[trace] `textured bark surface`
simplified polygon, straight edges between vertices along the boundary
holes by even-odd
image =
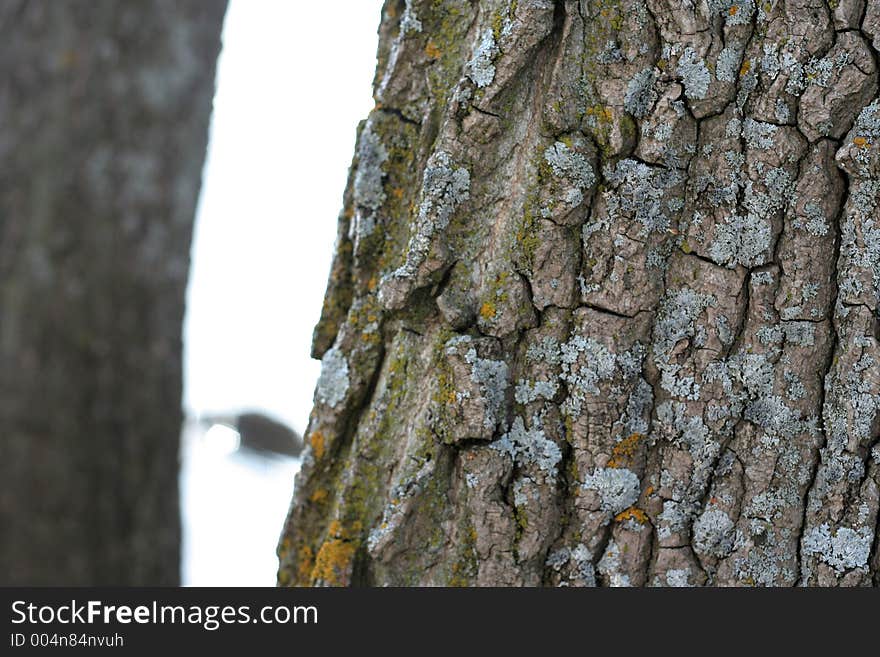
[[[306,440],[308,451],[281,546],[281,584],[646,585],[877,585],[880,382],[877,306],[880,283],[880,103],[877,93],[880,4],[877,0],[701,1],[629,0],[386,1],[381,21],[375,109],[362,126],[339,227],[337,253],[313,350],[324,362]]]
[[[0,3],[0,423],[3,451],[0,461],[0,585],[165,585],[179,582],[178,448],[181,423],[181,331],[191,232],[205,149],[225,1],[118,2],[114,0],[6,1]]]

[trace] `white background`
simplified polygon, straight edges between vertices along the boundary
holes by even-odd
[[[381,0],[335,0],[331,2],[301,2],[297,0],[230,0],[218,69],[211,133],[196,224],[184,332],[184,407],[188,416],[260,408],[302,432],[306,425],[320,364],[309,357],[312,330],[319,317],[336,234],[336,224],[358,124],[373,106],[371,92]],[[183,583],[209,585],[273,585],[277,564],[274,549],[290,499],[297,461],[288,460],[269,462],[215,448],[191,422],[184,431],[181,485],[184,532]]]

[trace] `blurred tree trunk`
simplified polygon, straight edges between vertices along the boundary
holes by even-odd
[[[875,0],[805,1],[529,0],[388,0],[383,8],[374,109],[360,129],[323,316],[316,331],[313,354],[324,359],[292,510],[280,547],[280,584],[647,585],[877,585],[880,355],[876,314],[880,281],[880,102],[877,98],[880,4]]]
[[[0,585],[171,585],[179,582],[178,454],[181,425],[181,334],[192,225],[205,153],[225,0],[124,2],[114,0],[16,1],[0,3],[0,429],[4,454],[0,460]]]

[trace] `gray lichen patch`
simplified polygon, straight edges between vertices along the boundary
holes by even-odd
[[[820,526],[811,528],[804,537],[802,547],[805,554],[810,555],[817,555],[819,559],[833,568],[839,573],[852,569],[867,567],[873,538],[873,534],[870,528],[862,527],[856,530],[849,527],[840,527],[833,531],[828,524],[824,523]]]
[[[843,272],[839,282],[840,288],[839,301],[848,304],[863,304],[870,308],[875,308],[880,291],[880,227],[876,219],[876,210],[880,205],[880,179],[870,179],[856,178],[851,184],[849,197],[844,208],[841,226],[840,263]],[[838,313],[846,314],[847,310],[838,308]]]
[[[796,201],[794,178],[785,168],[772,167],[765,169],[759,184],[748,178],[742,186],[743,192],[742,213],[732,213],[716,224],[714,237],[707,254],[715,261],[730,268],[739,265],[749,267],[759,266],[767,262],[776,237],[774,225],[783,210]],[[755,139],[766,139],[759,130]],[[772,131],[765,134],[772,135],[776,131],[774,126]]]
[[[694,586],[691,582],[691,573],[690,569],[670,569],[666,571],[665,576],[667,586],[680,588]]]
[[[581,542],[571,547],[565,546],[549,553],[546,560],[545,565],[553,574],[552,578],[560,586],[569,586],[596,587],[595,567],[592,561],[592,556],[588,547]]]
[[[876,99],[871,103],[864,107],[859,114],[851,131],[847,136],[843,146],[836,155],[838,165],[851,176],[864,179],[869,178],[877,179],[880,175],[880,99]]]
[[[406,0],[404,11],[400,21],[400,30],[401,34],[406,35],[413,33],[418,33],[422,32],[423,28],[422,24],[417,15],[413,7],[413,0]]]
[[[612,538],[597,565],[596,569],[608,586],[613,587],[628,587],[632,585],[630,578],[626,573],[622,572],[621,555],[621,551],[616,541]]]
[[[633,316],[642,311],[653,311],[662,293],[662,273],[666,268],[668,257],[675,247],[675,240],[670,236],[684,206],[679,183],[682,179],[678,172],[625,159],[612,170],[606,167],[606,175],[614,181],[597,198],[590,219],[582,228],[583,254],[580,286],[582,302],[626,316]]]
[[[531,382],[521,379],[518,383],[515,390],[515,399],[517,403],[524,404],[528,404],[542,398],[548,400],[552,400],[556,395],[559,389],[559,384],[555,381],[537,381]]]
[[[866,472],[866,449],[876,441],[876,430],[880,405],[880,385],[877,381],[876,372],[880,349],[873,334],[875,323],[873,312],[863,306],[852,306],[838,321],[838,334],[846,340],[837,345],[832,363],[825,378],[825,394],[822,416],[826,439],[808,497],[805,534],[803,544],[802,579],[810,585],[858,585],[870,580],[865,569],[875,528],[878,504],[878,486]]]
[[[376,211],[385,200],[386,196],[382,185],[384,173],[382,169],[383,164],[388,160],[388,154],[378,135],[373,130],[372,125],[368,122],[361,133],[357,149],[358,163],[354,183],[354,192],[355,204],[370,211]]]
[[[684,179],[680,172],[663,167],[652,167],[632,159],[624,159],[617,162],[613,167],[607,165],[603,173],[610,187],[603,195],[610,221],[616,221],[621,216],[630,217],[641,225],[641,236],[646,236],[652,232],[666,231],[670,226],[671,218],[682,207],[670,197],[670,191],[675,189]],[[594,228],[588,223],[584,229],[586,233]]]
[[[624,100],[624,107],[630,114],[637,118],[642,118],[648,114],[656,100],[658,95],[654,87],[657,77],[655,69],[651,67],[642,70],[635,74],[628,83]]]
[[[544,362],[554,365],[559,364],[561,357],[558,340],[551,336],[547,336],[539,343],[533,344],[528,348],[527,355],[527,359],[531,362],[535,363]]]
[[[435,240],[447,227],[454,213],[461,203],[468,200],[471,180],[469,171],[465,168],[456,166],[448,152],[438,150],[428,159],[424,171],[418,209],[406,254],[405,264],[383,278],[380,284],[379,299],[387,308],[394,309],[401,307],[405,302],[409,292],[423,282],[422,277],[428,273],[421,271]]]
[[[350,382],[349,377],[349,365],[344,353],[335,347],[328,350],[323,356],[321,370],[317,383],[316,392],[316,401],[334,408],[344,399],[349,389]]]
[[[436,434],[445,442],[458,442],[471,439],[487,440],[493,438],[496,430],[505,420],[510,373],[507,363],[502,359],[498,343],[492,338],[475,338],[466,335],[450,338],[443,347],[438,366],[438,390],[435,396],[432,425]]]
[[[718,55],[715,66],[715,70],[716,76],[719,81],[732,84],[737,81],[742,62],[744,49],[741,43],[734,42],[733,44],[724,47]]]
[[[735,525],[728,515],[722,510],[718,508],[708,508],[695,521],[693,531],[693,541],[694,549],[697,554],[721,558],[725,557],[733,550],[735,537]]]
[[[357,150],[358,162],[353,185],[355,205],[357,209],[351,228],[352,232],[350,238],[354,240],[356,249],[359,241],[369,236],[375,228],[375,213],[387,199],[383,185],[384,174],[383,165],[388,161],[388,153],[377,134],[373,131],[371,123],[368,121],[360,135]]]
[[[829,230],[829,226],[827,218],[822,208],[818,205],[814,203],[809,203],[804,206],[805,220],[801,221],[794,221],[793,224],[796,228],[801,228],[813,236],[820,237],[827,235]]]
[[[768,149],[773,147],[774,143],[774,136],[778,129],[775,125],[754,120],[748,117],[742,122],[742,134],[748,146],[752,148],[761,149]]]
[[[502,360],[484,359],[479,358],[475,349],[471,347],[465,355],[465,361],[472,366],[471,380],[478,384],[487,402],[486,413],[483,423],[486,427],[494,428],[502,419],[501,415],[506,399],[506,392],[509,384],[508,377],[508,367],[506,362]]]
[[[748,537],[741,536],[736,545],[737,551],[732,554],[724,565],[731,570],[731,575],[736,583],[754,586],[766,586],[793,585],[797,579],[793,568],[794,560],[790,552],[793,532],[787,528],[777,530],[771,522],[761,519],[752,519],[748,524]]]
[[[675,356],[677,350],[692,340],[698,348],[703,338],[697,320],[706,308],[716,303],[716,298],[711,295],[702,294],[690,288],[685,287],[667,295],[663,303],[654,331],[652,351],[655,365],[661,374],[661,387],[674,397],[680,397],[686,399],[698,399],[700,386],[693,376],[682,371],[682,365]]]
[[[641,486],[639,478],[635,473],[626,468],[597,468],[594,472],[584,477],[582,484],[582,490],[596,492],[599,507],[611,517],[620,513],[634,504],[638,500]]]
[[[570,340],[560,346],[562,369],[561,377],[568,389],[568,396],[563,405],[563,411],[575,417],[582,413],[588,398],[601,395],[600,384],[632,379],[640,374],[647,348],[638,341],[630,348],[617,353],[602,342],[582,335],[574,335]]]
[[[771,246],[772,234],[772,227],[769,221],[753,214],[744,216],[738,215],[731,215],[727,221],[716,226],[716,234],[709,251],[710,257],[718,263],[730,266],[741,265],[748,267],[760,265],[766,261],[764,257]]]
[[[708,0],[708,4],[709,10],[715,13],[719,13],[723,16],[725,25],[728,28],[739,25],[748,25],[755,14],[756,4],[754,0]]]
[[[696,517],[714,465],[719,456],[721,448],[719,432],[711,432],[700,414],[688,413],[688,406],[682,402],[669,401],[657,405],[655,429],[657,437],[665,439],[668,443],[663,452],[663,468],[660,472],[658,495],[663,499],[661,512],[656,516],[657,535],[663,545],[673,545],[686,537],[686,531]]]
[[[562,458],[562,454],[558,445],[547,437],[543,430],[540,418],[536,415],[532,419],[532,427],[527,429],[521,417],[517,416],[514,420],[508,432],[492,444],[492,448],[508,455],[514,463],[522,467],[533,465],[545,473],[554,476],[558,465]]]
[[[487,28],[483,32],[471,58],[465,67],[466,74],[480,89],[489,86],[495,78],[496,69],[493,62],[499,51],[491,28]]]
[[[774,107],[774,117],[777,122],[781,124],[785,124],[789,123],[791,116],[791,111],[787,103],[782,98],[777,98]]]
[[[580,132],[560,136],[552,143],[543,149],[536,165],[536,175],[538,186],[537,202],[527,210],[533,217],[552,221],[560,225],[570,225],[583,221],[582,217],[575,210],[590,205],[597,180],[596,169],[597,155],[594,146]]]
[[[592,166],[582,154],[574,151],[563,142],[557,141],[544,151],[544,158],[555,175],[567,179],[574,187],[582,192],[592,187],[596,179]],[[579,203],[571,203],[576,206]]]
[[[676,71],[681,80],[688,98],[694,100],[698,100],[706,98],[711,80],[711,74],[704,61],[691,46],[687,46],[679,57]]]

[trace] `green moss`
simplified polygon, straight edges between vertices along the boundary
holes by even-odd
[[[446,343],[454,334],[445,326],[438,334],[435,340],[432,352],[430,370],[436,373],[435,377],[436,385],[432,396],[433,408],[432,412],[434,420],[432,424],[434,434],[441,442],[449,442],[448,425],[448,409],[456,403],[457,399],[453,373],[445,353]]]
[[[395,114],[374,109],[373,131],[377,134],[386,150],[388,158],[384,164],[385,178],[384,186],[386,199],[380,212],[384,222],[380,229],[375,230],[370,237],[372,241],[360,250],[375,254],[371,257],[361,257],[360,287],[359,294],[374,290],[376,282],[384,272],[395,269],[404,262],[410,237],[412,218],[416,212],[415,205],[418,199],[419,185],[417,159],[419,135],[417,126],[403,121]]]
[[[458,534],[457,553],[450,569],[448,585],[452,587],[465,587],[474,585],[478,572],[478,555],[476,549],[477,534],[468,514],[464,514],[458,528]]]
[[[464,50],[467,42],[466,36],[469,25],[470,4],[465,0],[435,0],[419,15],[424,28],[424,33],[430,35],[436,57],[433,64],[427,71],[429,87],[438,111],[448,104],[451,91],[460,79],[462,62],[467,60],[467,54]]]
[[[504,17],[503,13],[500,9],[496,9],[493,13],[491,25],[494,39],[496,43],[500,40],[502,30],[504,22]]]
[[[496,305],[504,304],[508,299],[508,294],[506,290],[506,286],[510,276],[509,272],[505,271],[496,275],[489,289],[488,300],[492,303]]]
[[[538,234],[538,220],[534,213],[534,209],[537,204],[537,198],[535,194],[528,198],[524,204],[523,215],[515,233],[516,245],[515,254],[513,258],[525,272],[530,273],[533,267],[535,255],[540,241]]]
[[[619,116],[619,129],[624,142],[629,143],[636,143],[638,136],[638,127],[634,120],[628,114],[624,113]]]

